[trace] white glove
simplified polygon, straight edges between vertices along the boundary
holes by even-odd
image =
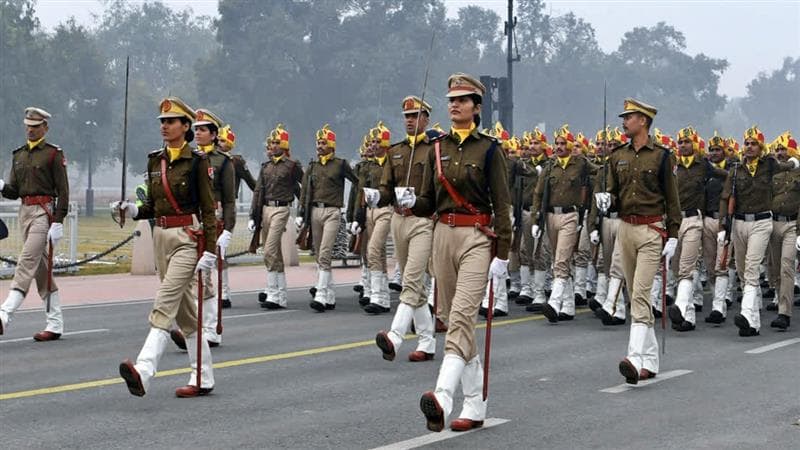
[[[203,271],[207,272],[211,271],[214,267],[216,262],[216,254],[206,251],[204,251],[202,256],[198,261],[196,266],[195,273],[199,271]]]
[[[255,230],[256,229],[255,222],[253,219],[249,219],[247,227],[249,232],[253,233]]]
[[[611,194],[607,192],[600,192],[595,194],[596,204],[601,213],[605,214],[611,206]]]
[[[590,242],[594,245],[598,245],[600,241],[600,236],[598,230],[595,230],[590,233]]]
[[[0,179],[0,192],[4,187],[5,183],[4,180]]]
[[[536,168],[535,169],[537,173],[537,177],[539,175],[541,175],[542,169],[542,167],[538,165],[534,167]]]
[[[350,233],[354,236],[360,234],[362,230],[358,222],[355,221],[350,223]]]
[[[507,259],[505,260],[494,257],[489,268],[488,279],[492,279],[493,278],[503,280],[508,277],[507,269],[509,261]]]
[[[369,208],[376,208],[380,200],[380,194],[379,190],[371,188],[363,188],[365,202]]]
[[[511,219],[511,224],[512,230],[515,226],[516,222],[516,219],[512,214]]]
[[[795,169],[797,169],[799,166],[800,168],[800,162],[797,158],[793,157],[789,157],[788,161],[793,163]],[[0,189],[2,189],[1,185],[0,184]]]
[[[580,236],[583,226],[582,224],[578,224],[576,228],[576,233],[579,237]],[[579,238],[580,240],[580,237]]]
[[[532,227],[532,237],[535,239],[539,239],[541,236],[542,232],[539,227],[538,225],[534,224]]]
[[[138,208],[135,203],[126,200],[122,201],[117,201],[113,202],[109,205],[112,210],[122,211],[125,210],[128,217],[133,218],[137,216],[138,212]]]
[[[48,238],[52,243],[54,247],[58,245],[58,243],[63,237],[63,224],[61,223],[53,222],[50,226],[48,233]]]
[[[797,239],[796,243],[796,247],[797,251],[800,251],[800,236],[798,236]]]
[[[294,221],[297,228],[302,228],[302,227],[304,223],[303,219],[301,216],[297,216]]]
[[[412,189],[406,189],[401,196],[397,198],[397,202],[399,206],[406,208],[413,208],[416,202],[416,196]]]
[[[719,231],[717,235],[717,241],[719,245],[724,245],[725,243],[725,236],[726,232],[724,231]]]
[[[226,256],[226,250],[230,243],[232,238],[231,232],[227,230],[223,230],[219,236],[216,243],[219,248],[220,252],[220,257],[224,260]]]
[[[668,265],[675,252],[677,245],[677,238],[669,238],[666,243],[661,254],[665,257],[667,265]]]

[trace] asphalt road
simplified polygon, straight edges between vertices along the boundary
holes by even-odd
[[[144,398],[132,397],[118,375],[118,364],[125,356],[134,360],[147,334],[149,302],[68,308],[64,314],[68,333],[55,343],[35,343],[29,337],[43,325],[42,311],[21,312],[0,344],[0,448],[371,448],[400,443],[416,438],[428,448],[777,448],[797,448],[800,441],[800,342],[797,325],[780,334],[767,327],[775,313],[762,313],[762,336],[740,339],[731,318],[720,328],[707,327],[699,313],[697,331],[680,334],[669,330],[658,382],[617,393],[600,392],[625,383],[616,368],[626,350],[629,326],[604,327],[587,311],[579,312],[574,321],[552,325],[512,304],[511,315],[494,323],[489,416],[509,421],[464,435],[429,433],[417,405],[421,393],[434,387],[445,339],[439,334],[437,360],[411,364],[404,357],[416,344],[408,340],[393,363],[384,361],[374,343],[375,332],[390,325],[391,315],[367,316],[361,311],[349,287],[339,287],[337,310],[320,314],[309,310],[306,290],[291,290],[288,310],[269,313],[258,306],[252,293],[233,296],[234,308],[226,310],[224,344],[213,351],[217,386],[211,396],[193,399],[176,399],[173,389],[187,382],[188,356],[170,346],[160,363],[160,373]],[[759,353],[744,352],[791,339],[792,344]],[[482,347],[484,329],[478,330]]]

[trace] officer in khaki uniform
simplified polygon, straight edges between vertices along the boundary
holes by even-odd
[[[792,302],[794,295],[794,279],[796,271],[794,244],[797,238],[798,209],[800,209],[800,171],[794,171],[777,173],[773,178],[773,198],[772,202],[773,228],[770,240],[770,276],[777,287],[778,317],[771,322],[770,327],[785,330],[789,327],[792,314]],[[774,144],[773,151],[778,161],[785,162],[790,158],[798,158],[798,143],[788,131],[777,138]]]
[[[352,224],[357,221],[361,235],[359,249],[361,276],[359,282],[353,286],[353,290],[359,294],[359,302],[360,306],[364,307],[371,303],[369,296],[371,290],[370,275],[367,258],[367,252],[368,246],[365,240],[369,241],[366,229],[366,206],[356,201],[359,191],[358,183],[351,183],[351,188],[348,197],[349,201],[346,213],[346,222]],[[373,147],[369,144],[369,135],[364,135],[362,139],[362,143],[359,149],[360,160],[354,165],[353,170],[358,180],[362,179],[362,170],[366,168],[369,161],[373,159]]]
[[[671,269],[677,275],[678,285],[674,304],[669,307],[668,312],[674,330],[681,332],[694,330],[696,325],[695,308],[693,301],[693,278],[697,270],[697,263],[702,248],[703,222],[703,210],[705,206],[705,186],[709,178],[726,179],[727,171],[715,167],[706,159],[700,148],[700,136],[693,127],[689,126],[678,131],[679,158],[676,173],[682,219],[678,235],[678,244]]]
[[[376,345],[381,349],[384,360],[393,361],[413,320],[418,338],[417,349],[408,355],[409,361],[420,362],[433,359],[435,352],[434,324],[428,308],[425,281],[431,250],[434,222],[430,216],[415,216],[411,209],[399,206],[395,194],[397,188],[403,193],[408,188],[421,193],[424,168],[432,151],[432,136],[438,136],[438,132],[426,133],[431,109],[429,104],[414,96],[407,96],[402,102],[406,138],[390,147],[387,155],[388,161],[383,170],[379,190],[364,189],[364,194],[368,202],[375,204],[375,197],[391,199],[394,211],[391,227],[396,256],[402,275],[402,289],[399,303],[389,330],[379,332],[376,336]]]
[[[579,224],[578,243],[573,253],[572,262],[574,267],[572,284],[575,306],[582,307],[587,306],[588,302],[587,287],[589,283],[589,267],[591,260],[591,245],[589,237],[589,232],[586,223],[590,208],[594,176],[598,170],[597,166],[593,166],[593,170],[589,172],[586,182],[586,199],[583,210],[582,220]],[[575,144],[572,151],[573,155],[584,158],[593,163],[594,157],[591,152],[591,144],[588,138],[579,132],[575,138]]]
[[[603,215],[602,225],[598,219],[601,214],[593,201],[587,223],[590,234],[590,241],[595,245],[599,245],[597,290],[595,298],[589,302],[589,306],[601,320],[604,325],[611,326],[623,325],[626,321],[626,297],[623,286],[624,274],[622,268],[618,232],[620,224],[619,213],[617,205],[613,205]],[[609,162],[611,153],[627,141],[627,136],[621,133],[618,128],[609,128],[599,131],[597,138],[598,162],[601,166],[600,172],[596,175],[594,183],[594,192],[605,192],[612,168]]]
[[[720,199],[720,211],[727,210],[728,201],[734,185],[736,189],[736,205],[732,227],[731,238],[735,253],[737,273],[744,284],[740,313],[735,316],[734,321],[742,337],[756,336],[760,334],[760,266],[766,252],[773,229],[773,214],[771,210],[774,195],[773,178],[777,173],[797,169],[798,163],[797,158],[789,158],[787,162],[779,162],[773,157],[765,154],[765,141],[763,133],[755,126],[745,131],[745,148],[741,165],[737,169],[729,172]],[[725,235],[724,228],[726,217],[722,216],[720,220],[720,229],[718,240],[724,244]]]
[[[48,269],[48,251],[54,251],[63,235],[63,220],[68,211],[69,190],[65,155],[59,147],[44,140],[51,115],[41,108],[27,107],[23,121],[26,128],[27,143],[13,151],[9,182],[0,179],[0,191],[3,197],[12,200],[20,198],[22,202],[19,211],[19,227],[24,241],[7,298],[0,308],[0,336],[10,324],[16,311],[24,300],[34,279],[40,297],[45,303],[49,299],[49,312],[45,307],[46,321],[45,330],[35,333],[33,337],[36,341],[49,341],[58,339],[63,332],[63,319],[58,288]],[[52,250],[48,250],[48,243],[52,243]]]
[[[531,211],[533,195],[541,169],[533,152],[536,138],[534,133],[525,131],[520,142],[520,149],[521,153],[514,176],[510,181],[512,188],[511,195],[514,196],[515,190],[519,190],[521,198],[519,205],[513,205],[520,210],[520,224],[516,224],[519,235],[519,259],[520,288],[517,304],[529,304],[533,298],[531,270],[534,264],[533,254],[534,242],[530,231],[531,225]]]
[[[267,137],[267,160],[262,163],[251,204],[248,229],[252,232],[264,237],[263,251],[267,277],[266,291],[262,307],[268,309],[281,309],[287,306],[287,286],[281,242],[290,214],[290,205],[295,197],[299,197],[303,171],[300,163],[290,158],[288,154],[290,146],[290,135],[279,122]]]
[[[475,328],[478,310],[489,278],[496,284],[507,277],[508,255],[511,242],[510,203],[505,155],[494,138],[478,131],[482,99],[486,87],[469,75],[458,73],[448,79],[448,110],[452,125],[451,132],[434,141],[434,150],[429,155],[419,196],[409,188],[396,197],[400,207],[412,207],[416,215],[426,216],[436,212],[438,217],[433,236],[432,261],[441,312],[449,319],[445,345],[445,352],[435,389],[422,394],[420,405],[430,431],[441,431],[453,408],[453,396],[460,379],[464,395],[464,404],[459,418],[450,424],[452,430],[463,431],[482,426],[486,413],[486,403],[482,397],[483,371],[475,337]]]
[[[333,248],[341,219],[341,209],[343,205],[344,185],[346,179],[354,183],[359,182],[347,161],[335,156],[336,136],[326,123],[316,134],[317,151],[318,157],[310,162],[308,170],[304,173],[300,203],[301,211],[295,222],[299,229],[302,225],[305,212],[306,200],[310,199],[311,228],[318,269],[318,279],[313,300],[310,303],[310,307],[319,312],[335,309],[335,292],[333,288],[331,266]]]
[[[214,388],[214,379],[210,348],[206,339],[200,339],[202,361],[200,366],[202,382],[197,386],[197,339],[192,335],[197,331],[196,271],[208,272],[213,269],[215,262],[216,233],[215,202],[212,185],[213,174],[207,153],[191,148],[190,143],[194,137],[191,127],[196,113],[177,97],[169,97],[161,102],[159,110],[164,147],[149,154],[147,163],[148,173],[147,179],[149,196],[140,208],[128,201],[111,203],[112,211],[123,211],[135,220],[155,219],[153,234],[155,260],[161,282],[149,318],[151,328],[135,363],[127,359],[120,364],[119,371],[132,395],[145,396],[167,344],[170,326],[175,321],[185,337],[192,373],[187,385],[176,389],[177,397],[194,397],[209,394]]]
[[[631,315],[632,321],[627,356],[619,364],[619,369],[627,383],[636,384],[641,380],[654,377],[659,370],[658,344],[655,336],[653,314],[650,303],[650,289],[663,257],[667,266],[675,251],[681,219],[675,170],[676,162],[669,149],[658,144],[648,133],[657,112],[654,107],[633,99],[625,99],[624,110],[620,115],[623,119],[623,128],[630,141],[614,150],[611,154],[608,163],[610,167],[607,191],[595,193],[598,210],[603,214],[616,204],[621,220],[618,233],[621,260],[626,283],[631,294]]]
[[[368,143],[372,157],[364,163],[360,172],[355,199],[351,199],[351,203],[355,203],[357,209],[361,205],[369,206],[365,213],[364,223],[352,222],[350,230],[353,235],[361,234],[362,226],[366,226],[367,244],[367,263],[370,275],[370,287],[369,302],[364,308],[367,313],[372,314],[388,313],[390,309],[389,293],[386,260],[386,241],[390,231],[393,210],[390,197],[370,197],[371,202],[367,202],[364,190],[369,189],[375,191],[380,185],[381,180],[388,158],[387,154],[390,144],[391,134],[389,129],[384,126],[380,121],[376,126],[368,131]]]
[[[255,188],[255,180],[250,172],[242,155],[231,153],[236,143],[236,137],[229,124],[219,129],[218,138],[218,145],[220,150],[231,156],[231,160],[234,171],[235,184],[234,189],[235,199],[238,199],[238,195],[241,181],[244,180],[252,192]],[[222,282],[222,309],[231,308],[228,266],[227,261],[223,261]]]
[[[533,210],[541,213],[544,191],[549,182],[549,198],[545,226],[545,230],[540,230],[537,224],[532,225],[532,236],[537,239],[542,237],[542,232],[546,230],[553,252],[554,279],[552,292],[547,302],[541,310],[551,323],[572,320],[575,314],[575,303],[573,279],[571,273],[571,260],[582,228],[579,223],[579,211],[585,211],[588,204],[588,198],[581,198],[582,190],[588,189],[589,178],[591,173],[597,170],[584,156],[571,154],[576,140],[566,124],[554,134],[556,145],[555,153],[556,157],[544,171],[538,180],[533,199]]]
[[[722,266],[722,258],[725,246],[717,245],[717,237],[720,215],[728,212],[719,210],[720,203],[719,199],[725,179],[709,178],[705,185],[705,207],[703,217],[704,225],[702,243],[702,254],[713,296],[711,313],[705,318],[705,322],[719,325],[725,321],[727,313],[727,305],[725,297],[728,289],[729,275],[727,268]],[[709,140],[708,153],[708,161],[717,169],[728,171],[735,162],[728,159],[729,147],[727,142],[715,132],[713,137]],[[732,255],[729,251],[728,261],[733,261]]]

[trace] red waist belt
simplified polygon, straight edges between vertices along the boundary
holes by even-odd
[[[22,197],[22,201],[23,205],[29,206],[36,205],[40,205],[50,203],[55,199],[51,196],[45,195],[41,195],[37,196],[26,196]]]
[[[620,216],[620,219],[630,224],[637,225],[648,225],[654,223],[659,222],[663,220],[663,216],[646,216],[630,215],[625,216]]]
[[[186,215],[160,216],[155,218],[155,225],[164,228],[171,228],[189,226],[193,225],[193,215],[188,214]]]
[[[483,226],[487,226],[491,224],[492,216],[488,214],[472,214],[450,213],[444,213],[438,217],[440,222],[452,227]]]

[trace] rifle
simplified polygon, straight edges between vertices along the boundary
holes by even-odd
[[[578,206],[578,229],[583,226],[586,209],[585,207],[588,197],[588,185],[589,181],[588,166],[588,160],[585,160],[581,178],[580,203]],[[580,232],[574,246],[574,252],[578,251],[580,244]]]
[[[548,160],[545,175],[544,187],[540,209],[536,220],[536,224],[539,228],[540,232],[543,233],[545,228],[547,211],[549,207],[550,197],[550,176],[553,163],[553,160]],[[534,247],[534,257],[538,255],[543,236],[536,240]]]
[[[605,79],[604,82],[603,117],[603,133],[605,133],[605,137],[604,144],[606,148],[603,151],[603,156],[601,180],[601,192],[606,192],[607,186],[607,172],[606,174],[608,156],[606,153],[608,150],[608,141],[609,139],[607,127],[607,88]],[[592,264],[596,269],[600,246],[602,243],[602,226],[604,214],[601,213],[598,208],[597,226],[599,241],[598,245],[593,249]]]
[[[257,208],[254,208],[252,220],[254,221],[255,227],[248,250],[251,253],[255,254],[260,246],[260,240],[262,228],[262,214],[263,204],[265,197],[265,184],[262,179],[261,188],[258,194]]]
[[[405,182],[405,186],[408,187],[410,182],[410,178],[416,146],[416,137],[419,133],[419,121],[422,111],[422,105],[424,101],[428,79],[436,31],[434,30],[432,33],[426,65],[426,69],[423,82],[422,93],[420,99],[420,110],[417,114],[417,117],[414,134],[415,139],[411,145],[411,150],[409,158],[409,162]]]
[[[351,236],[350,243],[350,251],[351,253],[360,255],[363,244],[363,239],[366,229],[366,211],[367,205],[363,193],[359,193],[360,197],[359,207],[356,210],[354,219],[359,225],[362,231],[355,236]]]
[[[739,164],[734,162],[733,168],[733,172],[731,186],[731,193],[729,197],[728,202],[724,226],[725,236],[723,252],[721,258],[721,263],[720,267],[724,269],[728,264],[728,259],[729,249],[733,227],[734,216],[736,207],[736,181],[737,171]]]
[[[309,168],[308,179],[308,186],[303,213],[303,225],[299,232],[296,240],[296,244],[300,250],[310,250],[313,245],[313,240],[311,226],[311,215],[313,192],[313,161]]]
[[[128,101],[129,73],[129,63],[130,57],[126,55],[125,84],[124,106],[123,127],[122,158],[121,196],[119,201],[124,202],[126,199],[126,180],[127,164],[126,160],[127,146]],[[119,219],[117,222],[122,229],[125,223],[125,209],[119,209]],[[112,218],[114,218],[113,213],[112,209]]]
[[[513,203],[512,201],[514,222],[512,249],[514,251],[518,251],[520,246],[521,235],[523,231],[522,222],[522,204],[523,200],[522,185],[522,177],[518,172],[519,167],[522,163],[521,161],[517,161],[512,169],[512,177],[514,184]]]

